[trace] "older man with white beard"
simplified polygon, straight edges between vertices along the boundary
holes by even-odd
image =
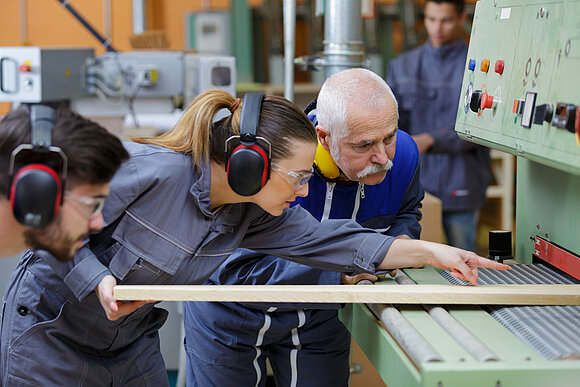
[[[418,238],[420,234],[421,203],[424,193],[419,181],[419,152],[413,139],[398,128],[398,109],[396,100],[389,86],[376,74],[364,69],[349,69],[328,78],[322,87],[317,100],[307,107],[306,112],[316,126],[319,142],[315,163],[315,174],[309,183],[309,196],[297,198],[293,205],[299,204],[322,222],[328,219],[353,219],[364,226],[392,236],[403,238]],[[338,317],[339,304],[298,304],[212,303],[191,302],[184,304],[187,362],[187,386],[264,386],[266,379],[266,358],[271,361],[277,386],[348,386],[350,334]],[[247,250],[237,250],[209,280],[209,284],[328,284],[353,283],[367,275],[351,277],[332,272],[315,269],[285,260]]]

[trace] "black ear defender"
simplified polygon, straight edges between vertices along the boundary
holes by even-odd
[[[264,95],[263,93],[248,93],[244,96],[240,122],[240,135],[232,136],[226,140],[225,146],[226,158],[226,163],[225,167],[229,186],[238,194],[244,196],[251,196],[259,192],[266,183],[270,175],[271,151],[271,145],[269,141],[262,137],[256,136],[256,132],[260,116],[261,106]],[[240,143],[230,154],[228,144],[235,139],[239,139]],[[268,146],[267,150],[257,142],[259,140]]]
[[[63,193],[67,167],[67,157],[61,149],[52,145],[52,132],[55,123],[56,113],[54,109],[45,105],[30,105],[31,144],[21,144],[12,152],[9,166],[10,186],[8,194],[14,216],[19,223],[27,227],[35,229],[47,226],[57,215],[63,200]]]

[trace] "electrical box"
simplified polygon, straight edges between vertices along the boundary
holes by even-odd
[[[83,48],[51,48],[29,47],[0,47],[0,102],[12,102],[35,103],[59,100],[68,100],[88,95],[85,86],[85,73],[87,60],[94,57],[94,50]]]
[[[202,12],[193,12],[186,15],[186,33],[185,35],[186,49],[193,50],[199,53],[205,53],[226,55],[230,55],[232,51],[231,42],[231,32],[230,28],[231,20],[229,11],[204,11]]]
[[[184,64],[183,59],[184,54],[180,52],[160,51],[148,51],[146,52],[108,52],[94,59],[87,70],[87,89],[92,94],[100,94],[112,99],[122,96],[126,98],[158,98],[179,96],[183,95],[183,68]]]
[[[199,94],[209,89],[219,89],[224,90],[234,96],[236,95],[236,68],[235,57],[222,55],[199,54],[185,54],[185,103],[188,104]]]

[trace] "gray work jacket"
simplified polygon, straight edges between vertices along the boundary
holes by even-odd
[[[434,140],[433,146],[425,153],[421,154],[421,182],[424,189],[442,200],[443,211],[462,211],[471,210],[481,207],[485,201],[487,188],[491,177],[489,149],[471,142],[459,138],[454,129],[457,115],[464,71],[466,67],[467,44],[462,40],[436,48],[432,46],[429,41],[391,61],[387,81],[397,99],[399,108],[399,127],[412,136],[428,132]],[[461,110],[460,115],[475,114]]]
[[[320,223],[301,207],[286,209],[281,216],[272,216],[255,204],[245,203],[224,205],[213,213],[210,209],[210,164],[203,164],[198,172],[190,156],[157,146],[134,143],[124,143],[131,156],[122,166],[111,182],[111,190],[103,212],[106,226],[102,232],[91,237],[90,244],[77,253],[73,262],[61,275],[79,300],[87,296],[108,273],[114,275],[120,284],[142,283],[144,279],[149,284],[202,284],[236,248],[243,247],[288,259],[320,269],[337,271],[353,274],[363,272],[374,273],[384,258],[394,238],[360,227],[356,222],[345,220],[330,220]],[[147,279],[140,275],[133,277],[132,273],[145,267],[158,274]]]

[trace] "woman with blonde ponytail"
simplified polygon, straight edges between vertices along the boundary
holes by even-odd
[[[158,331],[167,318],[167,311],[147,302],[117,302],[112,299],[115,284],[202,284],[239,246],[324,269],[354,274],[364,272],[373,273],[400,266],[418,266],[426,264],[453,269],[460,278],[473,280],[481,258],[472,253],[426,242],[398,240],[361,227],[351,220],[330,220],[320,223],[300,206],[289,208],[296,197],[307,195],[317,143],[316,131],[309,119],[298,107],[281,97],[252,95],[241,101],[223,91],[211,90],[197,96],[172,130],[156,138],[136,138],[124,144],[130,156],[111,182],[109,195],[103,210],[105,228],[80,249],[72,263],[56,263],[43,252],[34,253],[27,264],[13,274],[5,299],[1,341],[1,375],[4,385],[117,386],[170,386],[160,348]],[[229,109],[232,114],[214,123],[214,117],[221,109]]]

